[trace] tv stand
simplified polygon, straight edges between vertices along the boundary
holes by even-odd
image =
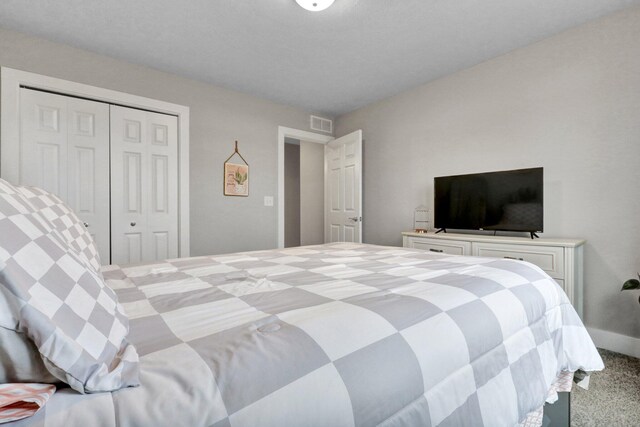
[[[529,262],[538,266],[557,282],[564,290],[580,316],[582,316],[583,280],[583,251],[585,240],[579,239],[563,239],[543,238],[530,239],[526,236],[520,237],[449,233],[436,234],[427,233],[403,232],[403,246],[443,254],[473,256],[506,259]],[[536,233],[531,233],[533,238]]]
[[[441,232],[447,233],[446,228],[441,228],[434,233],[437,234]]]
[[[530,232],[531,239],[533,240],[535,238],[539,238],[539,236],[535,233],[537,232]]]

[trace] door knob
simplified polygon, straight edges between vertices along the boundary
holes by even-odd
[[[129,224],[133,227],[136,226],[136,222],[132,222]]]
[[[351,217],[347,218],[354,222],[357,222],[362,220],[362,217]]]
[[[89,228],[90,224],[86,222],[83,222],[83,224],[85,228]]]

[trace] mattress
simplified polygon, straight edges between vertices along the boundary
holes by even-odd
[[[140,387],[83,396],[68,389],[59,390],[36,416],[15,425],[56,426],[374,426],[456,426],[460,425],[515,426],[543,405],[552,384],[562,371],[602,370],[603,364],[584,326],[561,288],[537,266],[516,260],[444,255],[414,249],[340,243],[324,245],[171,260],[154,264],[105,267],[103,273],[130,317],[130,338],[140,354]]]

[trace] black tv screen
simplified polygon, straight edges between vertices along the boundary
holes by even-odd
[[[434,178],[435,195],[434,212],[434,226],[439,229],[455,229],[536,232],[543,232],[543,168],[536,168],[441,177]]]

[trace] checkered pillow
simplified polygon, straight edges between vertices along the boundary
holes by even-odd
[[[114,293],[94,270],[88,267],[77,251],[68,245],[65,238],[57,231],[48,227],[48,223],[13,186],[0,179],[0,286],[4,287],[0,295],[0,326],[25,335],[35,344],[47,369],[56,377],[81,393],[107,391],[138,384],[138,356],[134,347],[127,342],[128,320]]]
[[[55,195],[37,187],[16,186],[15,188],[39,211],[66,240],[88,263],[96,272],[100,273],[101,262],[97,247],[92,237],[82,222],[70,207]]]

